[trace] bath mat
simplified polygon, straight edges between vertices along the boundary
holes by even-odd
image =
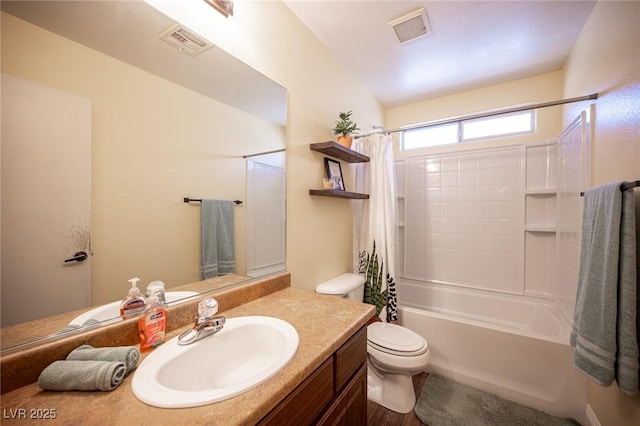
[[[431,373],[426,380],[415,407],[415,413],[422,422],[429,426],[553,426],[580,425],[573,419],[564,419],[499,397],[456,382],[450,379]]]

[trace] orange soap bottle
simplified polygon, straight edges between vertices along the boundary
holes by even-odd
[[[140,350],[144,352],[149,351],[164,343],[165,339],[165,334],[167,319],[167,312],[164,306],[160,302],[157,295],[154,291],[149,297],[146,310],[142,316],[138,320],[138,324],[140,339]]]

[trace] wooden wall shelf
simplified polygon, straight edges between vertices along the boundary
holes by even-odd
[[[333,141],[310,144],[310,149],[320,152],[338,159],[352,163],[370,162],[369,157],[347,148]]]
[[[348,199],[370,199],[368,194],[357,193],[339,190],[327,189],[310,189],[309,192],[310,195],[323,196],[339,198]]]
[[[345,147],[333,141],[310,144],[310,149],[341,160],[351,163],[361,163],[370,161],[369,157]],[[346,199],[369,199],[369,195],[365,194],[331,189],[309,189],[309,195],[323,196]]]

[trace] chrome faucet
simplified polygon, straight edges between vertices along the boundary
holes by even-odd
[[[186,345],[190,344],[219,331],[223,328],[226,321],[224,316],[214,316],[218,311],[218,302],[212,298],[208,298],[201,301],[198,305],[198,315],[195,319],[195,323],[193,328],[181,334],[178,338],[178,345]]]

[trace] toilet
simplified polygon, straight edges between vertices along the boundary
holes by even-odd
[[[401,413],[407,413],[413,410],[416,400],[413,384],[412,376],[426,370],[430,357],[429,347],[425,339],[413,331],[398,325],[380,322],[374,322],[367,327],[367,372],[367,398],[372,401],[390,410]],[[317,293],[335,296],[356,301],[362,301],[364,293],[364,277],[350,273],[346,273],[316,286]]]

